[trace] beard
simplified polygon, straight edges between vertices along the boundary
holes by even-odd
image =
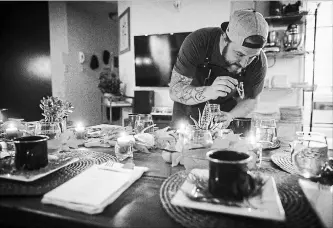
[[[243,67],[236,61],[231,61],[227,58],[228,54],[229,47],[229,43],[223,48],[222,55],[223,65],[231,74],[236,75],[240,73],[242,71]]]

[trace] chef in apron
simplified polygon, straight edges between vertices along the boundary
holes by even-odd
[[[183,121],[193,124],[191,117],[197,121],[199,117],[199,109],[201,114],[207,102],[214,104],[220,104],[221,113],[229,113],[237,106],[240,99],[255,99],[262,90],[267,68],[267,61],[262,49],[266,41],[268,33],[268,24],[259,12],[251,10],[240,10],[231,15],[229,22],[222,23],[221,28],[211,28],[203,29],[193,33],[198,33],[200,38],[200,33],[209,34],[209,40],[205,48],[206,52],[203,61],[197,62],[194,74],[191,78],[189,85],[193,87],[199,87],[206,86],[209,91],[211,85],[222,76],[229,76],[229,83],[233,84],[226,94],[215,99],[206,100],[189,105],[176,97],[181,97],[181,91],[175,89],[178,84],[177,77],[172,76],[170,84],[170,96],[174,101],[173,114],[171,126],[177,127],[178,122]],[[220,46],[221,38],[223,31],[230,42],[240,43],[242,45],[241,50],[246,50],[240,53],[240,61],[234,64],[240,67],[237,71],[232,71],[224,64],[214,61],[217,50]],[[178,56],[174,69],[179,75],[184,75],[177,70],[177,65],[184,65],[182,59]],[[239,54],[236,49],[232,50],[228,50],[229,55]],[[193,43],[201,39],[193,39],[187,42]],[[244,56],[248,53],[258,53],[250,56]],[[200,44],[193,49],[200,50]],[[223,57],[224,50],[218,50]],[[185,80],[178,80],[181,83]],[[193,56],[192,52],[189,56]],[[228,122],[232,121],[229,118]],[[185,50],[181,50],[185,53]],[[184,86],[184,83],[180,85]]]

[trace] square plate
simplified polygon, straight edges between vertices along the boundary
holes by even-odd
[[[25,182],[31,182],[41,178],[50,174],[66,166],[79,160],[79,158],[64,157],[60,157],[58,160],[52,159],[51,160],[49,155],[49,164],[45,167],[42,168],[38,170],[34,170],[14,171],[13,173],[9,174],[4,171],[5,170],[0,170],[0,178],[18,181]],[[4,160],[0,160],[0,163],[2,165],[1,163],[5,161]],[[15,164],[10,164],[11,167]]]
[[[239,215],[250,217],[280,221],[285,221],[285,213],[281,202],[278,193],[275,182],[273,177],[266,176],[263,178],[268,178],[267,182],[263,187],[263,193],[259,196],[249,198],[249,202],[258,209],[247,208],[244,204],[244,207],[229,206],[204,202],[193,201],[186,196],[183,191],[189,192],[196,186],[187,180],[186,180],[180,188],[172,199],[171,204],[179,206],[208,211]],[[209,173],[208,169],[192,169],[191,173],[202,176],[208,178]]]
[[[332,218],[333,210],[333,186],[321,186],[320,184],[312,182],[307,180],[301,179],[299,179],[298,182],[310,204],[311,205],[321,221],[325,228],[328,228],[333,227],[333,216]]]

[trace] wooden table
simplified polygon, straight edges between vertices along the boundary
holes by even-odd
[[[51,205],[45,205],[41,203],[41,197],[2,197],[0,201],[0,227],[32,227],[36,228],[41,227],[61,227],[63,228],[68,227],[72,228],[77,227],[81,228],[88,227],[94,227],[98,228],[105,227],[183,227],[174,221],[164,210],[160,200],[159,193],[161,185],[166,178],[172,174],[181,170],[185,170],[183,166],[171,167],[171,165],[164,162],[159,152],[155,152],[150,154],[142,153],[135,153],[133,161],[136,165],[149,167],[150,170],[121,195],[117,200],[107,207],[101,214],[95,215],[89,215],[69,210],[59,207]],[[262,165],[265,166],[272,166],[267,159],[271,152],[263,154],[265,158]],[[107,153],[113,154],[113,149],[101,148],[97,150]]]
[[[68,227],[72,228],[77,227],[150,227],[182,227],[172,219],[164,210],[160,202],[159,193],[160,187],[163,181],[170,175],[185,168],[182,166],[173,167],[163,161],[161,154],[156,152],[151,154],[141,153],[135,153],[133,161],[136,165],[149,167],[150,170],[127,190],[113,203],[106,208],[101,214],[95,215],[89,215],[69,210],[51,205],[45,205],[41,203],[41,197],[1,197],[0,204],[0,227],[41,227],[45,228],[58,227]],[[93,150],[113,154],[113,149],[100,149]]]

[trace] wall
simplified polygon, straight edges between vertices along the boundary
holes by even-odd
[[[82,121],[87,125],[92,125],[101,123],[101,93],[97,86],[99,82],[99,74],[105,66],[102,59],[103,50],[108,50],[111,54],[110,63],[114,55],[118,54],[118,27],[116,22],[110,20],[106,14],[95,14],[87,12],[77,7],[75,2],[50,2],[50,22],[51,44],[52,70],[53,96],[58,96],[71,102],[75,108],[73,113],[70,115],[69,120],[75,121]],[[93,54],[97,56],[99,61],[99,68],[95,70],[90,69],[90,60]],[[79,63],[79,51],[85,53],[86,61],[82,64]]]
[[[131,49],[130,51],[119,56],[119,71],[120,77],[126,84],[128,96],[134,96],[134,90],[155,90],[155,106],[172,106],[173,103],[169,96],[168,88],[160,88],[138,87],[135,86],[134,52],[134,41],[133,36],[137,35],[152,34],[158,34],[174,32],[189,32],[203,27],[220,26],[221,22],[228,20],[230,7],[228,1],[210,0],[211,1],[193,0],[183,0],[179,11],[174,6],[172,1],[151,1],[120,1],[118,4],[118,12],[119,16],[127,7],[130,7],[131,37]]]
[[[137,87],[135,85],[134,53],[133,48],[134,43],[133,36],[137,35],[176,32],[184,32],[193,31],[201,27],[220,26],[221,22],[229,20],[230,12],[236,9],[255,7],[254,3],[250,1],[238,2],[223,1],[215,0],[206,1],[198,0],[185,0],[181,2],[181,6],[179,10],[175,8],[172,1],[161,1],[157,2],[147,1],[121,1],[118,5],[118,12],[119,16],[127,7],[130,7],[131,37],[131,50],[121,55],[119,59],[120,73],[120,77],[127,85],[127,95],[134,96],[134,90],[149,90],[151,89],[155,91],[155,106],[172,106],[173,102],[169,97],[168,88],[159,88]],[[271,111],[276,111],[279,105],[293,105],[297,104],[301,105],[302,100],[297,91],[270,91],[266,90],[262,93],[260,106],[259,104],[258,110]],[[277,59],[273,67],[273,60],[269,58],[269,62],[270,67],[267,73],[267,79],[271,79],[274,75],[287,75],[290,82],[298,82],[303,74],[303,61],[300,57],[290,59]],[[260,7],[264,6],[260,3]]]

